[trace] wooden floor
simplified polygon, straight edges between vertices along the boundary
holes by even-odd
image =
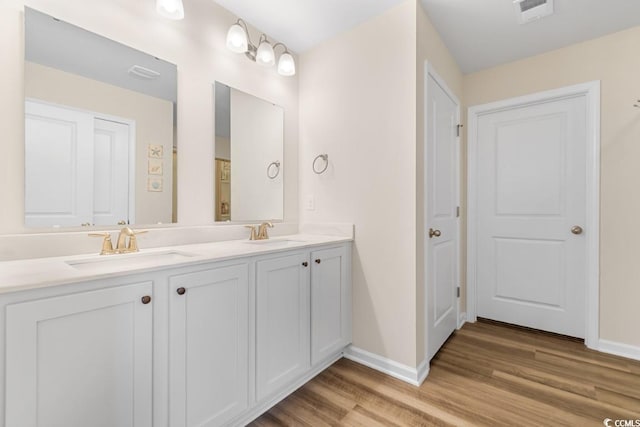
[[[345,359],[340,360],[254,422],[252,426],[428,426],[432,425],[537,426],[603,426],[603,419],[640,420],[640,362],[603,354],[586,349],[582,342],[570,338],[484,321],[467,325],[453,335],[433,360],[428,378],[419,389]]]

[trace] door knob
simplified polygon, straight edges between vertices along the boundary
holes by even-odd
[[[437,230],[435,230],[431,228],[429,230],[429,238],[438,237],[442,236],[441,235],[441,231],[436,229]]]
[[[583,228],[581,227],[576,225],[571,228],[571,232],[576,235],[579,235],[583,233]]]

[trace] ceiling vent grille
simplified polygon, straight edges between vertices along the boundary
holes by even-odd
[[[553,0],[515,0],[513,1],[519,24],[523,24],[531,22],[552,14],[553,12]]]

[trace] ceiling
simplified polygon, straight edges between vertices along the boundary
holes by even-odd
[[[424,7],[432,22],[464,73],[468,73],[552,50],[635,26],[640,25],[640,0],[554,0],[554,14],[536,21],[522,25],[518,24],[512,0],[421,0]]]
[[[25,60],[49,67],[155,97],[175,102],[177,97],[177,70],[175,65],[78,27],[27,7],[25,11]],[[143,79],[131,75],[127,72],[134,64],[159,73],[158,78],[151,80]]]
[[[522,25],[518,24],[512,0],[420,0],[441,36],[464,73],[468,73],[541,53],[631,27],[640,25],[640,0],[554,0],[555,14],[537,21]],[[328,39],[365,21],[404,1],[399,0],[213,0],[222,6],[286,45],[296,53],[301,53]]]
[[[353,27],[383,12],[405,0],[214,0],[215,2],[273,38],[286,44],[289,49],[296,53],[301,53],[340,33]],[[258,36],[253,34],[255,44]]]

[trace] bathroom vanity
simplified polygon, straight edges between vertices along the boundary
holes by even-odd
[[[86,426],[213,426],[246,424],[337,360],[351,340],[351,238],[297,234],[260,241],[231,241],[144,250],[135,254],[46,258],[2,263],[0,271],[0,357],[4,387],[0,389],[4,427],[45,425]]]

